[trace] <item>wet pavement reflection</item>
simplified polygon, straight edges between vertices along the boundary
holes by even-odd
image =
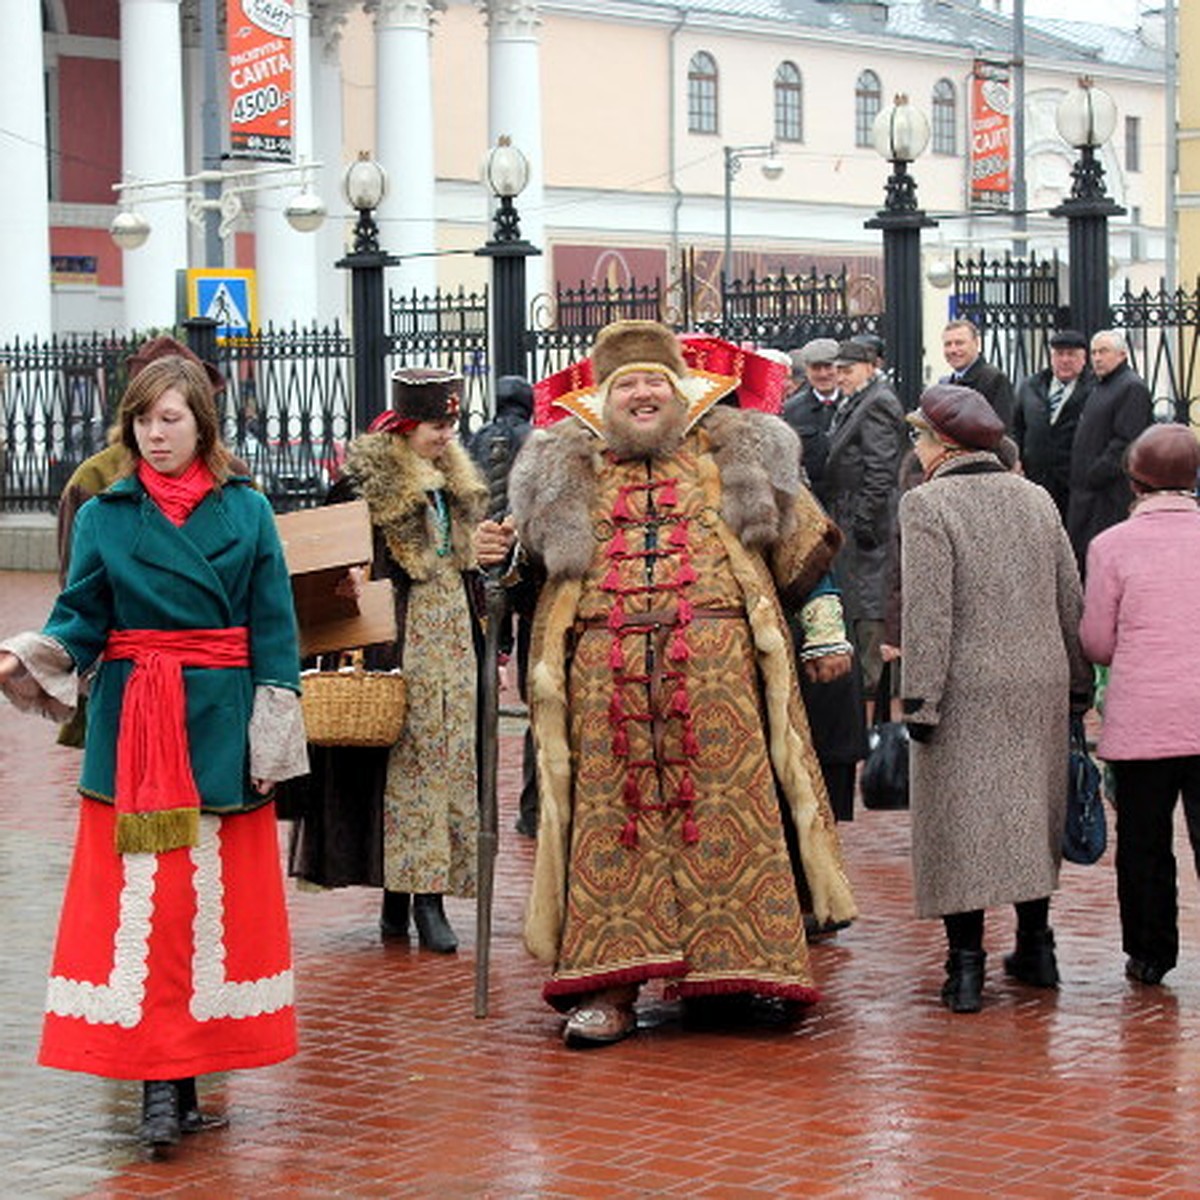
[[[844,830],[846,853],[863,916],[852,928],[813,949],[813,966],[826,998],[793,1026],[767,1019],[733,1028],[684,1028],[675,1007],[646,994],[637,1036],[615,1047],[582,1053],[562,1048],[558,1017],[539,1001],[542,972],[520,945],[521,911],[533,846],[514,832],[522,725],[506,718],[501,750],[501,829],[489,1018],[473,1018],[473,905],[447,901],[462,947],[453,958],[378,939],[376,892],[291,893],[302,1052],[288,1064],[202,1080],[202,1101],[230,1113],[228,1127],[188,1139],[162,1159],[146,1159],[133,1140],[140,1097],[137,1085],[40,1069],[34,1064],[44,983],[74,824],[76,752],[55,746],[53,727],[2,706],[0,716],[0,919],[4,933],[0,994],[0,1189],[14,1197],[639,1197],[1139,1196],[1200,1198],[1200,910],[1190,856],[1180,840],[1182,964],[1159,989],[1123,980],[1110,851],[1096,867],[1067,866],[1052,910],[1064,983],[1056,994],[1025,989],[1004,979],[1000,959],[1012,946],[1012,912],[989,913],[986,1006],[977,1016],[952,1016],[938,1002],[943,952],[940,925],[912,918],[905,813],[863,813]],[[0,572],[0,631],[38,625],[54,593],[51,576]]]

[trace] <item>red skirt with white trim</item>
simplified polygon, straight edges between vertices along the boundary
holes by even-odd
[[[159,854],[116,854],[115,819],[113,807],[84,797],[51,970],[39,1060],[42,1065],[124,1079],[171,1079],[280,1062],[297,1051],[290,940],[273,804],[235,816],[202,815],[199,845]]]

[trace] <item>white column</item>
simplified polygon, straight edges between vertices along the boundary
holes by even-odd
[[[3,35],[0,39],[0,111],[7,136],[0,138],[0,177],[4,178],[6,195],[0,210],[0,256],[6,283],[0,290],[0,343],[8,343],[14,336],[47,338],[52,328],[49,245],[49,214],[46,141],[44,65],[40,4],[23,3],[6,6]]]
[[[125,180],[164,180],[181,178],[185,173],[180,0],[121,0],[122,169]],[[176,318],[176,272],[188,266],[186,202],[181,197],[135,203],[153,227],[148,241],[136,250],[123,252],[125,326],[136,330],[173,325]]]
[[[430,49],[432,4],[424,0],[378,0],[376,13],[377,91],[377,158],[388,174],[388,194],[377,214],[382,249],[404,258],[400,266],[388,271],[388,288],[405,293],[432,294],[437,283],[436,250],[434,148]]]
[[[340,46],[349,0],[316,0],[313,6],[311,58],[313,65],[313,126],[315,158],[324,164],[316,181],[316,189],[324,202],[329,215],[316,235],[318,273],[317,316],[323,326],[338,320],[345,327],[348,323],[348,272],[334,266],[346,251],[346,223],[339,216],[347,207],[341,193],[343,170],[343,115]]]
[[[507,135],[528,160],[530,170],[528,186],[516,200],[522,237],[538,248],[545,249],[544,196],[544,169],[538,31],[540,23],[539,5],[531,0],[478,0],[488,22],[489,146],[494,146],[499,136]],[[545,254],[527,259],[527,294],[530,301],[546,288],[547,266]],[[488,236],[493,232],[489,223]]]
[[[317,319],[317,264],[318,242],[314,235],[293,230],[283,212],[300,187],[291,181],[285,185],[255,192],[255,252],[260,325],[287,328],[293,325],[308,327]],[[292,35],[293,96],[292,113],[293,154],[295,163],[314,160],[313,83],[310,20],[310,0],[294,0]]]

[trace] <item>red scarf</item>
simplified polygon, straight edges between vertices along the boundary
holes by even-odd
[[[117,745],[115,792],[117,853],[161,852],[198,843],[200,798],[191,768],[186,725],[186,703],[182,667],[231,668],[249,666],[249,633],[245,626],[202,630],[127,630],[110,632],[104,653],[104,660],[133,660],[135,665],[124,690]]]
[[[192,512],[215,486],[215,479],[204,460],[197,456],[177,478],[160,473],[144,459],[139,461],[137,472],[139,480],[151,498],[171,523],[178,527],[183,525]]]

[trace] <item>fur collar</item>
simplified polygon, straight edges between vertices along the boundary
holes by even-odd
[[[372,523],[379,529],[394,560],[414,581],[428,580],[437,562],[435,526],[428,493],[440,489],[446,494],[451,521],[451,552],[448,560],[460,571],[475,566],[472,535],[486,508],[487,489],[463,447],[453,442],[437,460],[427,461],[414,453],[405,437],[386,433],[366,433],[354,441],[348,454],[344,472],[353,480],[358,494],[368,502]]]
[[[509,480],[509,494],[522,543],[544,563],[551,578],[583,578],[594,550],[593,513],[597,478],[602,466],[603,441],[581,422],[565,421],[533,433],[518,457]],[[781,419],[757,411],[718,407],[710,412],[687,438],[701,454],[710,454],[721,479],[721,514],[737,538],[750,549],[762,549],[790,533],[793,518],[790,500],[800,489],[800,448],[797,436]]]

